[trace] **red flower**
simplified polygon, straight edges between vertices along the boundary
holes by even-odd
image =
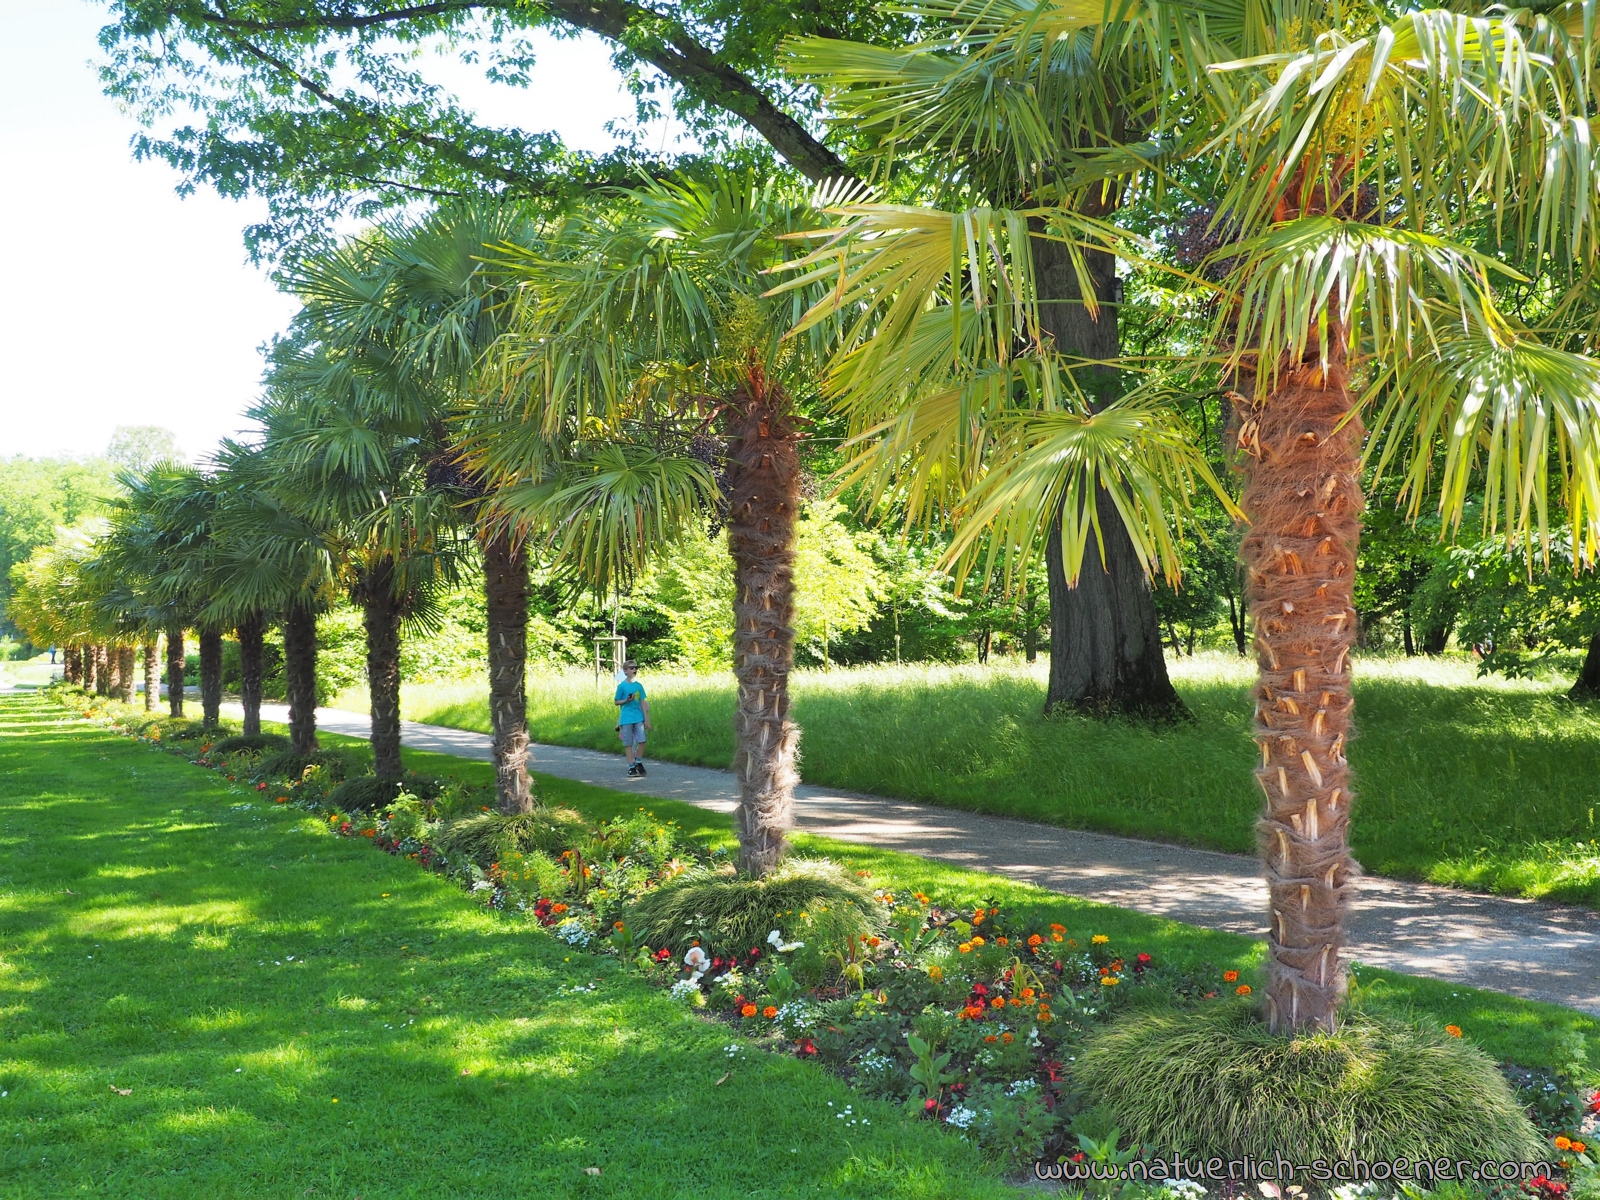
[[[797,1043],[797,1055],[802,1057],[809,1056],[815,1056],[818,1052],[812,1039],[808,1038],[802,1038]]]
[[[257,790],[262,791],[266,790],[267,786],[266,782],[259,782],[255,785]]]
[[[974,983],[972,990],[972,994],[979,996],[987,996],[988,992],[988,988],[983,983]]]
[[[938,1108],[938,1101],[932,1097],[925,1100],[924,1111],[927,1114],[937,1114]]]

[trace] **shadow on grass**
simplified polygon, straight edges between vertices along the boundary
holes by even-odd
[[[810,1064],[754,1051],[730,1061],[727,1035],[604,959],[575,952],[523,922],[478,909],[453,885],[359,843],[335,838],[304,814],[276,808],[168,754],[80,725],[66,738],[52,722],[18,720],[18,699],[0,700],[0,834],[28,852],[7,858],[0,908],[0,1143],[0,1175],[17,1194],[41,1197],[92,1192],[133,1197],[356,1195],[393,1197],[782,1195],[953,1196],[1004,1194],[962,1142],[854,1094]],[[872,1124],[847,1128],[833,1116],[848,1102]]]

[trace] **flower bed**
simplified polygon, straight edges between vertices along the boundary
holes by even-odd
[[[570,810],[544,809],[511,832],[491,811],[491,789],[449,782],[430,800],[405,793],[376,813],[339,811],[328,803],[341,772],[314,763],[293,779],[253,777],[263,758],[257,749],[218,755],[210,736],[64,689],[58,693],[77,710],[254,787],[264,800],[315,812],[335,834],[356,838],[456,880],[481,903],[531,921],[580,952],[611,955],[743,1036],[728,1045],[730,1059],[758,1049],[814,1060],[866,1092],[943,1125],[1015,1169],[1042,1161],[1124,1161],[1142,1148],[1119,1147],[1117,1130],[1098,1124],[1093,1099],[1074,1092],[1073,1067],[1082,1039],[1117,1013],[1134,1006],[1197,1006],[1241,1002],[1252,990],[1233,969],[1178,969],[1093,930],[1016,922],[1001,904],[975,900],[969,907],[940,906],[923,893],[875,889],[865,871],[854,873],[869,899],[872,932],[841,936],[837,914],[802,907],[780,913],[765,936],[727,945],[714,918],[690,919],[666,944],[650,945],[638,934],[635,907],[647,893],[724,867],[726,851],[697,843],[648,810],[592,825]],[[1568,1176],[1522,1185],[1553,1200],[1574,1182],[1587,1191],[1597,1178],[1591,1153],[1600,1099],[1553,1073],[1507,1070]],[[869,1120],[848,1106],[836,1118],[850,1124]]]

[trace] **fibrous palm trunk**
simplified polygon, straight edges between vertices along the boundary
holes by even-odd
[[[1169,680],[1149,581],[1139,563],[1131,539],[1104,491],[1096,497],[1104,546],[1104,563],[1094,546],[1083,562],[1076,587],[1069,587],[1063,559],[1059,513],[1050,528],[1046,558],[1050,613],[1050,664],[1045,711],[1068,708],[1159,717],[1182,717],[1188,712]],[[1090,250],[1085,256],[1099,306],[1098,317],[1089,313],[1067,247],[1054,241],[1035,241],[1033,258],[1040,303],[1040,323],[1063,353],[1092,362],[1114,362],[1121,350],[1118,323],[1120,288],[1112,255]],[[1114,369],[1083,366],[1075,377],[1097,410],[1117,398],[1120,386]]]
[[[259,614],[254,614],[236,625],[235,633],[239,644],[241,671],[240,690],[243,713],[242,732],[251,735],[260,734],[263,666],[263,645],[264,623]]]
[[[94,678],[94,685],[96,693],[101,696],[109,696],[111,682],[108,649],[104,644],[96,644],[93,648]]]
[[[202,630],[199,636],[199,667],[203,725],[207,728],[216,727],[220,721],[220,708],[222,688],[222,634],[215,630]]]
[[[145,641],[142,647],[142,661],[144,681],[144,706],[146,711],[153,712],[158,707],[159,679],[159,660],[156,640]]]
[[[787,849],[786,832],[792,826],[793,790],[798,778],[794,765],[800,729],[789,720],[789,678],[793,663],[794,548],[800,492],[800,469],[788,396],[758,370],[754,370],[732,410],[729,447],[729,546],[734,565],[734,671],[737,679],[736,748],[733,764],[740,791],[737,818],[741,868],[759,877],[773,870]]]
[[[82,653],[79,647],[74,645],[65,647],[63,658],[63,681],[68,684],[78,684],[82,676],[81,669]]]
[[[121,699],[122,685],[120,647],[111,646],[106,649],[108,682],[105,694],[110,698]]]
[[[169,713],[172,718],[182,718],[184,711],[184,694],[186,661],[183,625],[175,621],[166,628],[166,672],[168,693]]]
[[[374,755],[374,773],[382,779],[399,779],[403,773],[401,755],[399,646],[401,613],[400,604],[386,583],[394,573],[380,570],[370,579],[363,603],[371,727],[370,739]]]
[[[136,687],[136,653],[133,645],[128,644],[116,647],[118,684],[118,698],[123,702],[131,705],[135,697]]]
[[[529,577],[526,550],[507,532],[495,532],[482,539],[485,580],[489,690],[498,809],[509,814],[533,811],[533,799],[528,772],[529,742],[526,720],[526,683],[528,596]]]
[[[1600,631],[1592,636],[1578,676],[1568,694],[1569,698],[1576,701],[1600,698]]]
[[[1313,362],[1288,365],[1269,396],[1241,404],[1239,442],[1246,459],[1247,483],[1241,503],[1252,524],[1242,546],[1259,665],[1255,732],[1261,755],[1257,776],[1267,800],[1258,832],[1270,894],[1269,968],[1265,1004],[1268,1022],[1275,1031],[1334,1030],[1345,985],[1342,920],[1356,870],[1348,851],[1347,832],[1352,799],[1345,750],[1351,721],[1350,654],[1358,630],[1352,587],[1363,500],[1358,469],[1362,430],[1340,355],[1325,368]]]
[[[313,608],[308,604],[294,604],[287,610],[283,624],[285,685],[288,704],[291,748],[296,754],[311,754],[318,748],[316,732],[316,620]]]

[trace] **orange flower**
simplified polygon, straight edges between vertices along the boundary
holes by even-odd
[[[1462,1031],[1460,1027],[1454,1024],[1450,1024],[1445,1027],[1446,1032],[1449,1036],[1458,1038],[1462,1036]]]
[[[997,945],[1005,946],[1009,944],[1008,940],[1005,936],[1000,936],[995,939]]]
[[[1061,933],[1065,933],[1065,926],[1057,923],[1051,923],[1049,927],[1053,932]]]
[[[1031,1001],[1035,996],[1035,989],[1024,987],[1020,994],[1023,999]]]
[[[1062,933],[1052,933],[1051,937],[1051,941],[1059,943],[1063,941]]]
[[[1000,997],[994,997],[990,1003],[992,1008],[999,1009],[1005,1007],[1006,1002],[1004,998]]]
[[[740,1010],[742,1016],[747,1018],[754,1017],[757,1013],[757,1006],[752,1003],[745,1003]]]
[[[567,905],[561,903],[553,904],[551,911],[555,914],[561,914],[569,910]]]
[[[778,1010],[775,1006],[769,1005],[762,1010],[762,1015],[769,1020],[773,1019],[777,1016]]]
[[[1007,1032],[1001,1036],[1001,1042],[1008,1044],[1012,1043],[1015,1039],[1013,1033]]]
[[[919,891],[912,894],[919,903],[926,905],[930,903],[929,897],[924,893]]]
[[[1557,1135],[1553,1140],[1553,1145],[1559,1150],[1565,1151],[1572,1149],[1572,1143],[1565,1135]]]
[[[942,969],[939,965],[935,964],[928,968],[928,974],[931,980],[938,982],[942,981],[943,977],[943,973]]]
[[[1239,975],[1238,970],[1228,970],[1223,973],[1224,981],[1230,983],[1237,982]]]
[[[1586,1144],[1581,1141],[1573,1141],[1571,1147],[1572,1151],[1576,1153],[1584,1153],[1586,1149]]]
[[[975,947],[985,945],[985,939],[975,934],[970,940],[971,945]]]
[[[1043,938],[1038,934],[1033,934],[1028,937],[1027,942],[1028,946],[1036,947],[1042,944]]]
[[[1000,1039],[995,1035],[986,1035],[984,1038],[985,1043],[996,1043]]]
[[[1014,1007],[1021,1007],[1024,1003],[1023,999],[1016,997],[1010,999],[1009,1004]]]
[[[881,944],[880,938],[873,936],[868,938],[868,945],[873,948],[878,948]]]
[[[970,942],[960,943],[958,947],[959,952],[963,954],[970,953],[973,948]]]
[[[1251,986],[1247,984],[1241,984],[1236,989],[1236,995],[1243,996],[1251,995],[1252,990]]]

